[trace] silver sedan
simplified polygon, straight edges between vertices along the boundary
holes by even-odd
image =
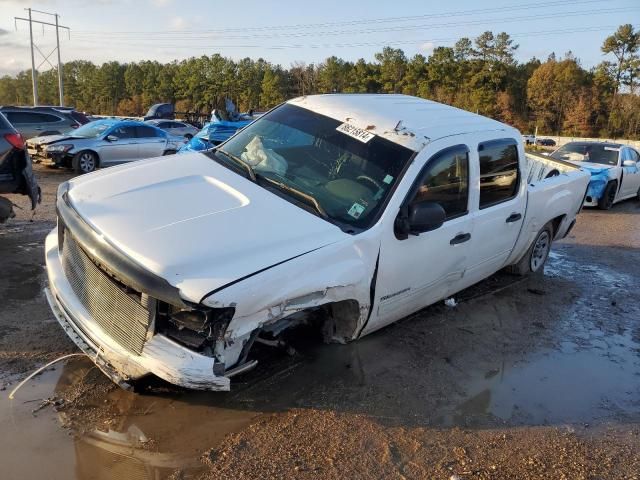
[[[104,167],[145,158],[150,158],[175,153],[185,141],[184,137],[173,136],[151,125],[134,121],[123,121],[115,119],[106,119],[88,123],[66,135],[58,135],[39,137],[28,140],[27,145],[29,152],[35,157],[39,156],[51,160],[56,166],[64,166],[73,168],[78,173],[88,173],[99,167]]]
[[[190,139],[198,133],[199,129],[187,123],[174,120],[169,120],[155,119],[146,121],[145,123],[152,125],[165,131],[171,135],[184,137]]]

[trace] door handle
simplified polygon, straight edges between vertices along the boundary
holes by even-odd
[[[507,223],[512,223],[517,221],[521,219],[522,217],[523,216],[519,213],[512,213],[506,220]]]
[[[453,245],[460,244],[466,242],[471,239],[471,234],[469,233],[465,233],[463,234],[459,234],[452,239],[450,240],[450,244]]]

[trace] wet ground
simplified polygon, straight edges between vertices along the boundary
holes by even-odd
[[[303,345],[294,356],[275,351],[254,371],[234,379],[230,393],[187,392],[156,384],[142,394],[123,391],[111,384],[86,358],[75,357],[34,378],[9,401],[8,392],[31,370],[63,354],[76,352],[49,312],[42,291],[44,284],[42,240],[53,224],[52,194],[67,172],[37,168],[46,201],[33,220],[26,210],[13,222],[0,228],[0,386],[0,478],[233,478],[640,478],[640,202],[627,201],[606,212],[585,210],[570,237],[556,244],[543,278],[524,280],[501,273],[457,295],[455,309],[438,304],[350,345]]]

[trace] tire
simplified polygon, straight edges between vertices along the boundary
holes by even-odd
[[[544,267],[548,258],[553,238],[553,228],[550,221],[539,231],[531,245],[524,256],[514,265],[507,267],[508,272],[519,276],[530,275],[542,275],[544,271]]]
[[[609,210],[612,206],[614,202],[616,194],[617,186],[617,181],[611,181],[606,186],[602,196],[598,202],[598,208],[602,210]]]
[[[171,155],[176,154],[176,150],[167,150],[163,152],[163,156]]]
[[[185,138],[189,141],[193,138],[193,135],[191,134],[185,134],[184,137]]]
[[[95,171],[98,167],[99,161],[97,156],[94,152],[88,151],[81,151],[73,157],[72,163],[72,167],[74,171],[78,174],[82,174],[89,173]]]

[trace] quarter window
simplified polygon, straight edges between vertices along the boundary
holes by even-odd
[[[480,181],[480,199],[479,204],[480,210],[509,200],[515,197],[518,191],[519,181],[518,155],[517,146],[512,139],[485,142],[479,145]]]
[[[445,211],[447,220],[466,214],[468,210],[468,149],[463,146],[457,146],[439,153],[429,161],[423,174],[422,180],[419,184],[411,203],[426,201],[439,203]]]

